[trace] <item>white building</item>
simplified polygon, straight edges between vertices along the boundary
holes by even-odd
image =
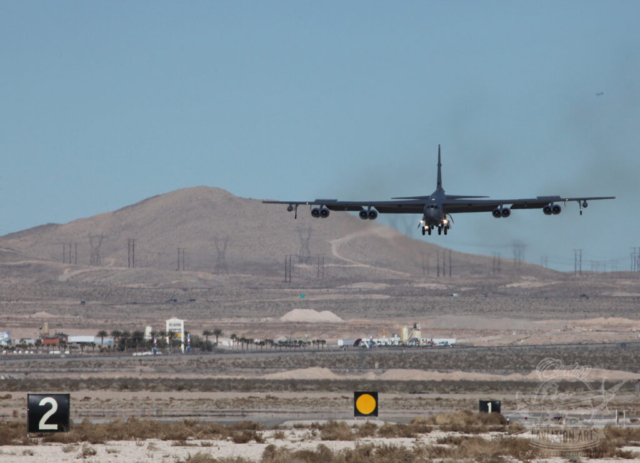
[[[167,343],[170,343],[170,339],[168,335],[170,333],[174,333],[174,338],[181,340],[181,349],[184,353],[185,344],[184,321],[176,318],[173,318],[166,321]]]

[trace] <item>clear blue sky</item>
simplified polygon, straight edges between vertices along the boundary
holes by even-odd
[[[573,269],[573,248],[584,248],[584,259],[618,259],[620,268],[629,268],[629,247],[640,246],[637,178],[640,171],[640,37],[638,1],[590,1],[317,2],[305,1],[185,2],[19,2],[0,0],[0,218],[0,234],[51,222],[61,223],[128,205],[149,196],[195,185],[218,186],[242,197],[284,199],[331,197],[343,199],[386,199],[392,196],[428,194],[434,189],[437,144],[443,145],[444,186],[448,193],[517,197],[536,195],[617,195],[618,201],[592,204],[581,218],[574,203],[558,217],[548,217],[537,211],[515,212],[510,219],[495,220],[488,214],[457,215],[451,235],[427,239],[463,251],[512,256],[509,244],[517,239],[527,243],[526,259],[537,264],[544,254],[555,269]],[[410,228],[416,231],[418,216],[411,217]]]

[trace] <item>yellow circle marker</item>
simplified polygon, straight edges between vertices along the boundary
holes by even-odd
[[[356,402],[356,407],[359,412],[365,415],[371,414],[375,409],[377,404],[375,399],[369,394],[364,394],[359,396]]]

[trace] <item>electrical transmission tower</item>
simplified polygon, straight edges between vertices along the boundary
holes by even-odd
[[[421,257],[422,275],[427,277],[430,273],[429,264],[429,256],[424,254],[423,253]],[[426,268],[425,265],[425,256],[426,258]]]
[[[214,242],[217,252],[217,259],[215,269],[215,273],[220,273],[229,274],[228,267],[226,260],[226,253],[229,240],[229,236],[225,236],[224,240],[220,240],[217,236],[213,238]]]
[[[515,241],[512,245],[514,258],[514,264],[516,265],[520,265],[524,259],[524,254],[526,247],[526,246],[523,242],[519,241]]]
[[[185,269],[185,248],[177,248],[177,271],[184,271]]]
[[[545,255],[540,257],[541,267],[546,268],[548,268],[548,256]]]
[[[91,249],[90,260],[90,266],[101,266],[101,261],[100,248],[104,237],[101,233],[100,235],[89,235],[89,241]]]
[[[135,239],[128,239],[128,268],[135,268]]]
[[[63,263],[72,264],[77,264],[77,243],[63,243],[63,254],[62,252],[63,259]]]
[[[298,256],[298,263],[305,264],[310,264],[312,259],[310,249],[310,241],[312,234],[313,228],[309,227],[305,230],[298,228],[298,233],[300,241],[300,250]]]
[[[501,273],[501,254],[499,253],[493,253],[492,270],[492,274],[497,274]]]
[[[325,270],[324,261],[324,255],[317,255],[317,278],[322,279],[324,279],[324,268]]]
[[[292,282],[292,255],[287,255],[286,257],[285,255],[284,266],[284,281],[289,283]]]
[[[574,275],[582,275],[582,249],[574,249]]]

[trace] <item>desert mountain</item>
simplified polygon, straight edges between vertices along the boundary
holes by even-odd
[[[377,279],[399,278],[422,275],[428,263],[434,275],[438,253],[444,256],[444,249],[424,241],[412,239],[388,227],[341,212],[332,212],[328,219],[313,219],[306,207],[301,207],[297,219],[283,207],[262,204],[260,200],[237,197],[222,189],[195,186],[152,197],[118,210],[62,224],[49,224],[0,237],[0,248],[13,260],[20,256],[25,259],[63,263],[63,249],[73,265],[76,261],[75,252],[77,244],[77,266],[86,266],[90,264],[113,269],[127,267],[129,262],[128,241],[135,238],[136,268],[171,270],[177,269],[178,248],[184,248],[186,269],[199,272],[282,276],[285,257],[290,254],[298,272],[314,274],[319,256],[324,259],[325,273],[333,277],[373,277]],[[492,257],[452,252],[453,273],[458,276],[491,275]],[[522,264],[520,274],[541,275],[549,272],[533,265]],[[446,237],[436,237],[440,243],[446,244]]]

